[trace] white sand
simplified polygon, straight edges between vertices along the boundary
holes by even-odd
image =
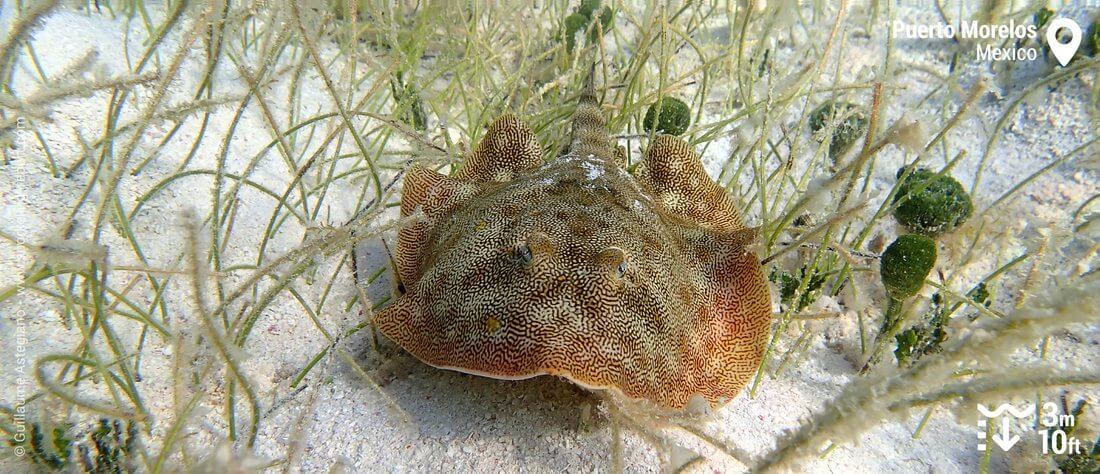
[[[516,382],[498,381],[432,369],[387,343],[381,355],[372,351],[365,331],[348,341],[347,351],[378,380],[411,422],[403,424],[376,390],[365,383],[341,360],[326,358],[311,373],[300,391],[289,388],[290,380],[326,343],[294,299],[284,291],[261,317],[247,345],[244,368],[260,394],[264,416],[253,456],[269,460],[283,459],[296,448],[294,470],[319,472],[342,465],[352,471],[605,471],[610,467],[610,426],[603,418],[583,429],[580,406],[595,400],[565,382],[546,377]],[[813,339],[803,359],[776,378],[766,377],[756,398],[741,395],[702,427],[708,433],[758,457],[772,447],[778,434],[795,427],[856,377],[853,361],[858,345],[853,312],[828,298],[818,304],[845,311],[839,319],[815,322]],[[1090,123],[1088,93],[1095,74],[1065,80],[1014,114],[993,155],[974,205],[981,210],[1015,183],[1096,134],[1095,121]],[[978,465],[977,428],[942,409],[933,416],[919,439],[911,438],[923,411],[902,422],[886,422],[862,435],[859,443],[842,445],[824,459],[806,461],[807,472],[973,472]],[[83,166],[70,178],[52,178],[33,132],[17,130],[11,164],[0,168],[0,230],[33,243],[54,234],[88,182],[91,170]],[[1082,200],[1100,192],[1098,171],[1062,165],[1027,186],[990,224],[1020,237],[1016,247],[985,251],[955,278],[958,292],[1009,258],[1017,256],[1039,228],[1066,225]],[[131,61],[143,50],[144,29],[132,24],[127,42],[124,22],[62,8],[32,34],[34,45],[46,73],[57,73],[84,51],[95,50],[104,75],[125,74],[127,54]],[[210,212],[210,176],[194,176],[179,180],[142,210],[132,224],[152,267],[179,269],[185,241],[179,215],[188,208],[203,217]],[[28,360],[47,353],[69,353],[81,334],[62,325],[58,303],[28,292],[0,305],[0,347],[9,352],[24,329]],[[40,130],[61,166],[68,167],[80,157],[74,129],[89,141],[101,136],[108,94],[99,93],[58,107]],[[151,334],[142,355],[140,388],[156,420],[153,447],[172,421],[171,343]],[[969,154],[953,173],[965,186],[971,183],[988,134],[1008,102],[991,96],[980,99],[974,112],[948,138],[948,156],[965,149]],[[118,194],[129,211],[136,199],[179,166],[198,131],[198,119],[190,118],[139,176],[125,176]],[[226,262],[255,263],[255,247],[274,207],[271,199],[247,188],[225,256]],[[889,97],[884,124],[911,112],[937,117],[943,94],[917,106],[937,82],[921,71],[906,70]],[[209,394],[204,410],[187,428],[188,452],[205,455],[227,435],[222,412],[223,384],[201,388]],[[271,136],[255,103],[244,114],[226,160],[229,172],[238,173]],[[1052,353],[1068,366],[1097,367],[1100,356],[1097,328],[1076,328],[1054,337]],[[345,314],[344,303],[355,296],[353,277],[343,266],[320,318],[330,332],[339,333],[359,323],[358,304]],[[848,40],[843,82],[867,80],[882,58],[883,38],[855,37]],[[236,105],[217,109],[191,169],[211,169]],[[898,67],[921,64],[945,73],[950,58],[943,43],[897,45]],[[341,181],[329,191],[348,198],[329,198],[319,224],[342,224],[355,213],[361,182]],[[0,287],[18,284],[34,258],[27,250],[0,239]],[[880,154],[870,195],[875,208],[893,183],[896,168],[912,157],[891,146]],[[30,366],[0,365],[0,403],[9,404],[34,389]],[[661,466],[657,449],[627,431],[624,457],[628,471],[657,471]],[[193,327],[189,282],[176,277],[167,292],[174,328]],[[188,99],[202,75],[203,64],[196,49],[170,90],[169,104]],[[279,192],[293,176],[274,151],[262,162],[251,178]],[[290,219],[267,248],[268,261],[301,243],[305,227]],[[340,258],[328,258],[318,266],[316,283],[294,285],[307,301],[316,302]],[[723,138],[709,145],[703,162],[716,177],[737,138]],[[138,264],[127,243],[114,232],[103,233],[114,265]],[[694,442],[683,441],[712,459],[696,470],[737,471],[743,466]],[[171,127],[157,122],[146,130],[132,164],[145,158]],[[218,73],[220,96],[242,95],[246,90],[226,60]],[[1016,72],[1017,81],[1000,92],[1006,99],[1050,67],[1039,61]],[[309,75],[306,102],[331,110],[319,78]],[[15,90],[24,94],[36,89],[25,61],[16,75]],[[93,201],[78,214],[77,236],[86,237],[97,202]],[[375,268],[388,262],[377,241],[362,246]],[[1011,301],[1019,279],[1002,279],[999,307]],[[966,91],[987,68],[979,64],[964,71],[961,87]],[[911,22],[934,20],[931,13],[902,9],[902,17]],[[113,322],[129,345],[138,337],[131,323]],[[143,282],[130,297],[146,306],[153,296]],[[388,277],[368,289],[375,299],[390,291]],[[0,460],[0,470],[23,470],[21,460]],[[994,472],[1009,468],[1004,454],[993,453]],[[268,96],[284,98],[288,81],[280,80]],[[173,51],[180,40],[178,31],[170,35],[161,51]],[[286,112],[272,99],[273,112],[285,128]],[[114,272],[115,287],[138,273]],[[11,21],[11,4],[5,3],[0,25]],[[798,336],[792,332],[779,347],[781,354]],[[879,225],[889,236],[896,232],[891,220]],[[1097,407],[1097,392],[1073,392],[1086,397]],[[15,320],[20,311],[27,316],[25,327]],[[801,64],[814,58],[783,58]],[[137,116],[131,106],[122,122]],[[930,164],[944,164],[938,153]],[[229,289],[242,278],[227,279]]]

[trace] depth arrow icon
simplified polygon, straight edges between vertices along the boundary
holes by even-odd
[[[1010,430],[1009,419],[1007,416],[1001,419],[1001,433],[994,433],[991,440],[998,445],[1002,450],[1008,452],[1021,438],[1017,435],[1013,435]]]

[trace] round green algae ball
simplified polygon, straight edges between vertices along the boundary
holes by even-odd
[[[939,175],[935,172],[924,168],[917,168],[901,184],[893,200],[897,206],[893,212],[897,221],[912,231],[920,234],[934,237],[954,229],[968,219],[972,213],[973,208],[970,196],[958,181],[948,175]],[[898,170],[896,177],[900,178],[907,168],[903,167]]]
[[[663,97],[660,102],[649,107],[643,121],[643,127],[647,132],[656,131],[660,133],[676,136],[683,134],[690,125],[690,109],[687,104],[680,100],[672,97]]]
[[[866,131],[868,120],[857,105],[851,103],[828,101],[819,106],[810,114],[809,123],[811,130],[814,134],[825,128],[833,117],[846,117],[835,127],[829,150],[830,157],[835,158],[848,150]]]
[[[936,246],[935,241],[928,237],[916,234],[906,234],[900,236],[886,248],[880,259],[880,275],[889,296],[894,299],[901,300],[914,296],[922,287],[925,279],[930,272],[936,260]]]

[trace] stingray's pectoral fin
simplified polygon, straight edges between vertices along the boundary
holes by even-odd
[[[716,291],[712,322],[716,325],[712,341],[714,350],[722,351],[725,368],[718,377],[727,388],[743,387],[753,375],[761,363],[771,326],[772,311],[770,291],[757,254],[749,247],[755,240],[758,232],[757,228],[745,228],[728,233],[722,237],[725,251],[719,253],[720,260],[712,276]],[[735,391],[728,396],[736,396]]]
[[[542,163],[540,146],[533,132],[528,125],[512,114],[504,114],[495,120],[489,127],[488,131],[477,146],[465,160],[455,177],[480,182],[509,181],[521,170],[536,167]]]
[[[410,217],[420,210],[424,217],[401,228],[398,233],[398,241],[395,259],[397,273],[406,289],[410,289],[419,280],[425,244],[428,233],[439,218],[474,195],[479,190],[476,184],[449,177],[415,164],[404,177],[401,204],[401,217]]]
[[[406,295],[399,298],[392,304],[374,315],[371,324],[384,335],[414,355],[418,354],[417,350],[422,344],[424,334],[422,330],[424,325],[421,306],[419,300],[413,295]]]
[[[758,233],[758,228],[742,228],[733,231],[695,230],[697,254],[703,256],[699,261],[706,279],[709,298],[696,314],[699,319],[692,326],[691,338],[696,340],[689,347],[703,347],[702,351],[690,353],[707,355],[695,365],[704,372],[700,378],[706,381],[700,391],[714,405],[737,396],[759,367],[768,338],[772,312],[770,292],[756,253],[751,247]]]
[[[735,230],[743,227],[735,203],[726,191],[712,180],[706,173],[698,155],[686,141],[670,135],[659,135],[652,142],[636,171],[637,178],[659,199],[661,205],[673,214],[684,216],[702,226],[718,230]]]

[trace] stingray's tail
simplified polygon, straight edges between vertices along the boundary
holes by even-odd
[[[616,155],[609,139],[606,127],[606,120],[601,111],[595,89],[595,62],[589,68],[584,89],[580,95],[577,107],[572,120],[572,134],[569,152],[575,155],[585,156],[590,154],[610,160],[616,160]]]

